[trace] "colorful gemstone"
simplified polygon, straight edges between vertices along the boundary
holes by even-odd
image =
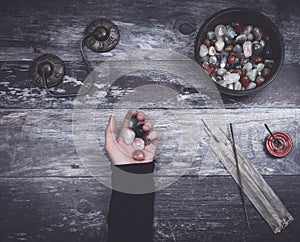
[[[241,77],[241,80],[240,80],[243,86],[243,87],[247,88],[248,87],[250,83],[250,78],[249,80],[248,76],[245,75]]]
[[[129,129],[125,131],[123,137],[125,143],[129,145],[130,143],[131,145],[134,140],[135,136],[135,132],[133,130]]]
[[[133,149],[136,150],[143,150],[145,146],[145,143],[143,139],[139,138],[135,138],[132,144]]]
[[[254,64],[262,63],[263,62],[263,58],[260,56],[254,56],[253,55],[252,60]]]
[[[145,159],[145,153],[141,150],[135,150],[132,154],[132,158],[136,161],[144,161]]]
[[[247,41],[243,43],[243,49],[244,55],[247,59],[248,58],[252,56],[252,43],[251,41]]]
[[[204,44],[203,43],[200,47],[200,49],[199,53],[200,57],[203,57],[207,55],[208,53],[208,47]]]
[[[238,21],[236,21],[232,23],[232,26],[237,33],[242,33],[244,28],[244,26]]]
[[[262,76],[257,76],[255,80],[255,83],[258,85],[260,85],[264,83],[265,82],[265,78]]]

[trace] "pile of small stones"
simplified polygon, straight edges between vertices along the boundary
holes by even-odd
[[[151,142],[147,137],[149,133],[149,131],[144,131],[143,128],[144,123],[138,123],[137,117],[135,116],[134,116],[130,118],[129,125],[129,129],[126,130],[123,137],[125,143],[132,146],[133,150],[132,157],[135,161],[143,161],[145,158],[145,154],[143,150],[145,146],[150,144]]]
[[[215,82],[222,86],[232,90],[247,90],[252,89],[264,83],[271,74],[275,62],[272,55],[272,50],[270,44],[270,37],[267,33],[263,33],[261,28],[250,25],[244,26],[239,22],[234,22],[229,25],[218,24],[213,31],[208,31],[200,47],[199,53],[201,64],[202,66]]]

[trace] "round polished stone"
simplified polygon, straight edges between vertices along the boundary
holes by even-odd
[[[258,63],[256,67],[256,70],[257,68],[258,72],[261,72],[264,68],[265,64],[264,66],[264,63]]]
[[[247,63],[242,67],[248,71],[252,70],[253,66],[252,63],[249,62]]]
[[[215,66],[213,63],[209,63],[209,67],[211,71],[211,74],[215,74],[216,71]],[[216,56],[213,56],[210,58],[214,57]]]
[[[243,87],[247,88],[248,87],[250,83],[250,78],[249,80],[248,76],[245,75],[241,77],[241,80],[240,80],[243,86]]]
[[[217,71],[217,75],[222,76],[228,71],[224,68],[219,68]]]
[[[248,40],[253,41],[254,37],[252,33],[249,33],[246,35]]]
[[[264,83],[265,82],[265,78],[262,76],[257,76],[255,80],[255,83],[258,85],[260,85]]]
[[[209,63],[213,64],[217,64],[218,60],[216,56],[210,56],[209,61]]]
[[[237,73],[231,73],[229,74],[224,76],[223,79],[227,81],[227,84],[235,83],[235,82],[239,81],[240,77],[241,76]]]
[[[237,91],[241,90],[242,86],[243,85],[239,82],[235,82],[237,83],[234,83],[234,90],[239,90]]]
[[[231,39],[227,36],[223,36],[223,41],[224,39],[225,44],[227,44],[227,45],[232,43],[232,39]]]
[[[252,50],[254,55],[260,55],[263,51],[263,47],[258,43],[254,44],[253,43]]]
[[[252,82],[254,82],[256,78],[258,72],[257,69],[253,69],[249,71],[248,70],[247,75]]]
[[[215,28],[216,37],[217,36],[223,36],[224,35],[226,31],[226,27],[223,25],[217,25]]]
[[[210,56],[208,60],[208,64],[209,63],[214,65],[217,64],[218,60],[218,58],[214,55],[212,56]]]
[[[213,31],[209,31],[207,34],[207,38],[210,40],[216,39],[216,33]]]
[[[203,43],[208,49],[210,47],[211,43],[209,39],[205,39],[203,42]]]
[[[132,158],[136,161],[144,161],[145,159],[145,153],[141,150],[135,150],[132,154]]]
[[[202,65],[203,68],[207,73],[209,75],[213,72],[211,70],[208,62],[204,62]]]
[[[257,86],[255,82],[250,82],[249,86],[245,89],[252,89],[256,87]]]
[[[237,53],[241,53],[243,50],[242,46],[238,44],[234,46],[233,51]]]
[[[227,59],[228,63],[232,65],[233,63],[234,65],[235,60],[235,56],[233,55],[229,55]]]
[[[224,49],[226,52],[231,52],[233,49],[233,45],[229,44],[230,45],[226,45]]]
[[[218,39],[216,43],[215,42],[215,47],[216,51],[221,52],[223,49],[225,45],[224,41],[222,39]]]
[[[133,131],[134,131],[136,137],[138,138],[142,138],[149,132],[147,132],[143,130],[143,125],[145,124],[140,124],[136,126]]]
[[[237,34],[233,27],[229,27],[229,29],[228,27],[225,33],[225,36],[231,38],[229,39],[233,39]]]
[[[129,128],[133,129],[136,125],[137,123],[137,118],[135,117],[131,117],[129,123]]]
[[[261,73],[262,73],[263,78],[264,77],[268,77],[269,76],[271,72],[270,68],[264,68]]]
[[[145,143],[143,139],[141,138],[135,138],[132,144],[133,149],[136,150],[143,150],[145,146]]]
[[[254,27],[252,32],[254,36],[255,41],[256,40],[261,40],[262,36],[262,30],[260,28],[256,27],[255,28]]]
[[[243,33],[247,34],[251,32],[253,30],[253,26],[251,25],[249,25],[245,27]]]
[[[210,56],[208,60],[208,64],[209,63],[214,65],[217,64],[218,60],[218,58],[214,55],[212,56]]]
[[[135,132],[133,130],[129,129],[125,131],[123,137],[125,143],[128,144],[132,144],[132,143],[134,140],[135,136]]]
[[[259,42],[262,47],[264,48],[266,44],[267,43],[263,40],[260,40]]]
[[[236,43],[240,43],[241,44],[245,42],[247,40],[247,36],[244,34],[237,36],[235,40]]]
[[[215,47],[214,46],[210,46],[212,47],[209,47],[208,54],[211,56],[215,55],[216,53]]]
[[[242,33],[244,28],[244,26],[238,21],[236,21],[232,23],[232,26],[237,33]]]
[[[253,56],[252,60],[254,64],[262,63],[263,62],[263,58],[260,56]]]
[[[200,47],[200,49],[199,53],[200,57],[203,57],[207,55],[208,53],[208,47],[204,44],[203,43]]]
[[[247,41],[243,43],[243,51],[246,58],[248,58],[252,56],[252,43],[251,41]]]
[[[227,87],[227,81],[225,80],[220,80],[216,82],[218,83],[218,84],[224,87]]]

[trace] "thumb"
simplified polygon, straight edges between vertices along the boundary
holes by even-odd
[[[115,135],[116,127],[116,120],[114,116],[112,115],[110,115],[109,121],[107,126],[105,130],[105,146],[107,149],[109,145],[110,146],[113,145],[117,143]]]

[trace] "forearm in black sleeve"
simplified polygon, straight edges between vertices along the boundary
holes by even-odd
[[[110,207],[108,215],[108,226],[109,230],[108,237],[109,242],[153,242],[153,230],[154,190],[153,174],[154,162],[150,162],[152,163],[123,165],[116,166],[112,165],[112,186],[113,188],[111,196]],[[147,174],[136,178],[131,176],[130,174]],[[126,188],[130,187],[129,192],[136,191],[137,194],[128,193]],[[141,193],[141,185],[148,193]],[[134,187],[138,188],[135,191]]]

